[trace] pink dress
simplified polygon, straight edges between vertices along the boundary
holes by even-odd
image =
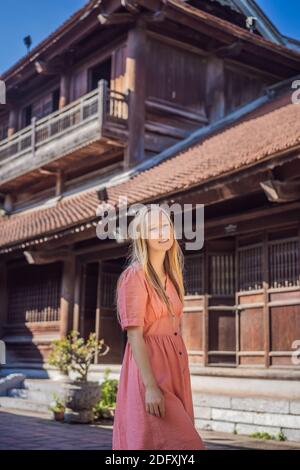
[[[160,417],[147,413],[145,403],[145,389],[139,369],[136,363],[128,340],[125,348],[119,381],[113,431],[112,450],[207,450],[194,425],[194,417],[188,355],[180,330],[180,323],[183,310],[181,301],[173,284],[169,277],[167,281],[166,290],[173,304],[174,318],[168,316],[167,309],[145,277],[143,270],[136,261],[122,273],[123,278],[120,285],[119,305],[122,331],[128,326],[143,326],[143,335],[149,354],[150,363],[158,385],[165,395],[165,417]]]

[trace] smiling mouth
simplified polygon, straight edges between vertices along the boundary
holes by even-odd
[[[170,240],[168,239],[166,240],[162,240],[158,242],[160,243],[164,244],[162,243],[166,243]]]

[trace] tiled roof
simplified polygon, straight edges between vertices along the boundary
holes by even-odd
[[[233,125],[230,125],[164,161],[147,170],[143,171],[126,181],[118,184],[107,189],[109,203],[116,205],[120,196],[127,196],[129,205],[134,203],[147,201],[199,185],[209,179],[246,167],[284,150],[292,148],[300,144],[300,105],[291,103],[291,91],[253,111]],[[16,245],[25,240],[33,239],[66,229],[93,220],[97,220],[96,210],[100,202],[95,188],[60,200],[54,207],[42,208],[28,212],[4,216],[0,221],[0,246]]]
[[[292,50],[285,46],[276,44],[256,34],[252,34],[247,30],[227,21],[194,7],[179,0],[169,0],[169,6],[172,6],[183,12],[197,16],[200,20],[204,21],[207,25],[220,28],[230,34],[243,40],[253,43],[271,50],[275,53],[276,51],[297,60],[299,59],[299,51]],[[82,18],[83,18],[95,9],[101,4],[101,0],[87,0],[85,5],[73,14],[46,38],[34,47],[30,53],[24,56],[7,70],[0,75],[1,79],[6,80],[19,72],[31,61],[39,54],[44,53],[53,43],[57,43],[59,37],[72,28]],[[232,0],[217,0],[221,3],[231,5],[231,8],[237,8],[235,4]]]
[[[298,60],[300,55],[298,51],[290,49],[284,45],[277,44],[255,33],[251,33],[250,31],[235,24],[199,9],[179,0],[168,0],[168,6],[173,7],[176,11],[195,17],[203,24],[205,24],[206,28],[210,28],[218,30],[225,34],[229,34],[238,39],[247,43],[251,43],[265,49],[283,54],[287,57]]]

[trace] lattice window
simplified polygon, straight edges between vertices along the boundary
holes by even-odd
[[[8,270],[8,323],[44,322],[42,321],[58,321],[60,313],[61,266],[59,262],[54,264],[35,266],[30,265],[19,268],[15,267]]]
[[[299,241],[297,237],[293,238],[273,241],[269,241],[269,287],[273,288],[295,286],[299,286],[299,277],[300,273],[299,262]]]
[[[115,292],[117,280],[120,274],[116,273],[102,272],[101,275],[101,307],[106,308],[115,308]]]
[[[243,247],[238,249],[239,253],[239,272],[238,276],[239,282],[239,291],[248,291],[255,290],[263,288],[263,278],[262,255],[263,251],[262,249],[262,245],[251,245],[253,246]]]
[[[210,293],[214,295],[230,295],[234,294],[235,290],[234,262],[234,254],[215,254],[210,256]]]
[[[203,276],[203,255],[199,256],[190,256],[185,258],[184,274],[185,290],[185,295],[201,295],[204,293]]]

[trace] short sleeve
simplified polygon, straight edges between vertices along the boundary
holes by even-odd
[[[122,330],[129,326],[144,326],[144,322],[148,299],[148,293],[146,283],[143,272],[137,269],[133,266],[131,266],[122,273],[122,277],[118,289],[118,308]]]

